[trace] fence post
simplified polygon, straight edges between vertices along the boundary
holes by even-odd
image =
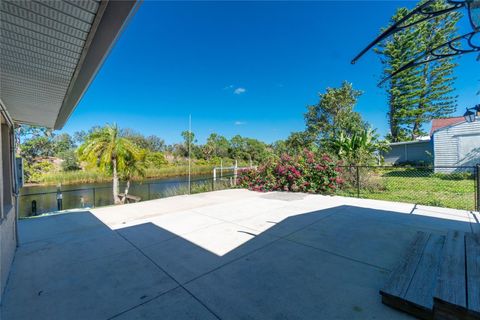
[[[237,169],[238,167],[237,160],[235,160],[234,173],[234,179],[233,184],[236,185],[237,179],[237,173],[238,175]]]
[[[57,202],[57,210],[60,211],[63,209],[63,195],[61,190],[61,186],[59,185],[57,185],[57,192],[56,196]]]
[[[357,198],[360,198],[360,181],[359,177],[360,179],[359,170],[359,166],[356,166],[356,173],[357,189]]]
[[[95,188],[93,188],[93,204],[92,205],[94,209],[95,207],[95,206],[96,200],[95,202],[96,198],[96,195]]]
[[[480,164],[477,164],[475,170],[475,178],[476,184],[475,197],[476,211],[479,212],[480,212]]]
[[[36,216],[37,214],[37,204],[36,200],[32,200],[31,204],[32,216]]]

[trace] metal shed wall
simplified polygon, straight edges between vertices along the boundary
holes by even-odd
[[[416,142],[412,142],[396,144],[392,144],[390,147],[391,149],[383,154],[385,163],[390,164],[396,164],[403,163],[408,161],[415,162],[423,162],[428,163],[432,162],[433,149],[431,141],[418,141]]]
[[[465,122],[438,130],[433,135],[433,141],[435,158],[434,162],[435,166],[473,166],[480,163],[480,121],[469,123]],[[436,172],[443,172],[447,173],[461,170],[462,169],[448,168],[437,168]]]

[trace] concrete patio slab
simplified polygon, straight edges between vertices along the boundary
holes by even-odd
[[[187,211],[180,211],[155,217],[136,220],[120,225],[112,226],[112,229],[116,230],[137,246],[142,247],[148,246],[156,243],[200,229],[224,222],[218,219],[217,219]],[[142,226],[137,228],[131,228],[134,226]]]
[[[404,319],[410,318],[379,303],[378,290],[388,276],[387,272],[359,263],[342,258],[308,247],[280,239],[268,246],[186,285],[192,293],[207,304],[221,319]]]
[[[222,255],[217,254],[200,246],[194,245],[189,241],[181,237],[175,238],[150,247],[144,248],[143,251],[147,255],[180,283],[184,284],[224,265],[232,261],[250,253],[278,239],[267,235],[263,235],[255,236],[239,232],[246,229],[240,227],[231,230],[231,232],[238,232],[239,239],[233,233],[230,237],[230,242],[232,250]],[[209,247],[215,247],[219,238],[209,243]],[[219,240],[224,251],[226,244]],[[195,237],[199,236],[201,234],[196,234]],[[203,233],[202,237],[208,233]]]
[[[28,243],[21,246],[16,255],[15,259],[18,267],[15,271],[25,274],[50,270],[55,270],[58,266],[72,264],[77,264],[103,257],[120,253],[132,250],[131,245],[120,236],[104,226],[66,233],[61,233],[57,237]]]
[[[158,216],[164,214],[186,210],[194,208],[198,209],[205,206],[216,205],[226,202],[230,203],[239,199],[243,201],[256,196],[245,190],[235,189],[237,190],[226,190],[219,193],[214,193],[209,196],[198,194],[193,197],[188,195],[179,196],[135,203],[118,206],[111,206],[93,209],[97,218],[107,225],[114,225],[139,219]],[[112,208],[115,208],[115,215],[112,215]]]
[[[89,212],[84,210],[72,210],[66,214],[65,213],[39,217],[23,220],[19,225],[19,240],[20,244],[51,238],[57,236],[62,233],[67,234],[71,232],[80,231],[94,227],[105,227],[105,225]]]
[[[213,255],[223,256],[235,250],[255,238],[258,233],[257,231],[231,223],[223,222],[223,223],[212,225],[208,227],[185,234],[181,238],[193,245],[202,249]]]
[[[112,318],[119,320],[131,320],[150,319],[173,320],[185,319],[200,320],[214,320],[218,318],[211,313],[200,303],[182,288],[177,288],[134,309]]]
[[[236,220],[235,223],[268,235],[282,237],[287,235],[313,223],[329,216],[340,210],[339,208],[320,208],[317,206],[317,211],[308,211],[303,208],[299,208],[295,206],[290,205],[275,209],[264,212],[252,217]],[[296,219],[290,219],[289,223],[283,223],[286,219],[302,215]]]
[[[234,201],[206,207],[195,208],[194,212],[202,214],[225,221],[232,222],[240,219],[254,216],[266,211],[285,206],[286,202],[275,199],[265,199],[259,197],[242,200],[238,202]]]
[[[401,213],[411,214],[418,206],[414,204],[408,203],[397,202],[381,200],[365,199],[355,197],[351,197],[333,196],[333,198],[339,203],[346,205],[354,206],[358,208],[363,208],[368,209],[375,208],[376,210],[391,211]],[[313,198],[317,195],[312,195]]]
[[[351,215],[343,214],[341,210],[338,214],[331,215],[287,237],[290,240],[327,251],[333,254],[342,256],[391,271],[398,262],[400,257],[404,256],[407,252],[405,250],[418,230],[405,225],[386,222],[381,220],[366,217],[359,212],[355,215]],[[397,214],[384,212],[383,215],[393,214]]]
[[[363,200],[367,203],[370,203],[371,207],[360,207],[348,205],[341,213],[353,217],[358,216],[360,213],[365,219],[369,218],[381,221],[396,224],[400,224],[411,227],[415,230],[428,230],[436,232],[443,232],[446,230],[457,230],[465,232],[471,232],[471,228],[469,220],[466,213],[461,217],[434,212],[429,211],[427,215],[414,209],[409,214],[401,211],[379,209],[375,207],[376,201],[374,200]],[[395,213],[393,214],[384,214],[386,213]]]
[[[147,247],[176,237],[178,236],[166,230],[160,228],[154,224],[146,222],[141,224],[134,224],[131,226],[120,229],[116,229],[116,232],[133,245],[140,248]]]
[[[178,285],[167,275],[161,271],[149,260],[138,251],[133,250],[123,253],[109,256],[76,264],[60,264],[54,268],[38,270],[33,269],[30,273],[18,272],[25,268],[17,268],[17,261],[14,262],[13,269],[9,280],[10,284],[6,291],[6,297],[2,312],[4,319],[30,320],[35,319],[107,319],[122,311],[141,304],[145,298],[154,297],[174,288]]]
[[[416,231],[425,230],[444,234],[451,230],[471,231],[479,228],[478,215],[469,212],[372,200],[279,192],[257,193],[239,189],[220,191],[68,213],[19,221],[21,244],[17,251],[1,308],[2,320],[19,319],[235,319],[403,319],[409,317],[383,305],[378,293],[393,266],[401,259]]]

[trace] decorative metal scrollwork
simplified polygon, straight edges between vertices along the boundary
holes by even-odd
[[[441,59],[452,57],[469,53],[480,52],[480,0],[446,0],[450,7],[440,10],[432,10],[431,6],[436,0],[428,0],[413,10],[400,20],[388,28],[364,49],[352,60],[352,64],[356,63],[365,53],[382,41],[392,35],[421,22],[464,8],[468,9],[468,15],[473,31],[455,38],[439,46],[421,54],[397,70],[388,77],[382,80],[380,84],[401,72],[413,67]],[[480,54],[476,59],[480,62]]]
[[[412,60],[382,80],[379,84],[380,85],[392,77],[406,70],[423,64],[442,59],[456,56],[469,53],[480,52],[480,33],[474,31],[455,38],[433,49],[423,53]],[[474,39],[477,34],[478,44],[474,43]],[[477,58],[478,61],[480,59],[480,55]]]

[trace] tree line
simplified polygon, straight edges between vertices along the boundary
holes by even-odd
[[[168,144],[161,138],[155,135],[145,135],[130,128],[117,128],[118,137],[126,140],[144,153],[144,161],[147,168],[155,168],[167,166],[185,165],[190,143],[190,155],[196,165],[219,165],[221,160],[236,160],[246,163],[257,163],[271,152],[270,145],[256,139],[236,135],[229,139],[217,133],[211,133],[204,144],[199,144],[195,137],[195,132],[182,131],[179,135],[182,141],[178,143]],[[94,137],[113,125],[97,126],[71,134],[65,133],[58,134],[47,128],[21,125],[16,128],[17,150],[17,155],[24,159],[24,169],[26,181],[31,182],[40,181],[42,175],[56,170],[65,171],[88,170],[93,168],[85,167],[82,157],[84,150],[83,146]]]
[[[219,133],[211,133],[204,144],[199,144],[194,132],[184,131],[180,133],[181,143],[166,144],[162,138],[155,135],[145,135],[130,128],[119,128],[114,125],[97,126],[71,134],[65,133],[57,134],[51,130],[45,128],[22,125],[17,128],[18,153],[25,161],[25,169],[26,181],[32,182],[41,180],[41,175],[56,170],[55,161],[59,162],[60,171],[92,170],[97,168],[112,173],[111,164],[106,165],[102,164],[103,158],[112,158],[112,150],[118,147],[120,151],[131,150],[128,156],[122,156],[125,167],[134,168],[136,163],[142,162],[142,168],[156,168],[166,166],[185,165],[189,153],[195,164],[217,166],[224,160],[238,161],[250,165],[256,165],[268,158],[286,153],[293,154],[302,153],[305,149],[331,153],[349,162],[379,163],[380,159],[377,151],[382,149],[384,143],[371,127],[354,109],[361,92],[353,88],[352,84],[345,82],[339,87],[326,89],[325,93],[319,94],[319,103],[307,107],[305,115],[305,131],[291,133],[287,139],[268,144],[257,139],[236,135],[229,139]],[[111,147],[103,146],[108,139],[116,141]],[[140,174],[142,170],[133,170],[128,176]]]

